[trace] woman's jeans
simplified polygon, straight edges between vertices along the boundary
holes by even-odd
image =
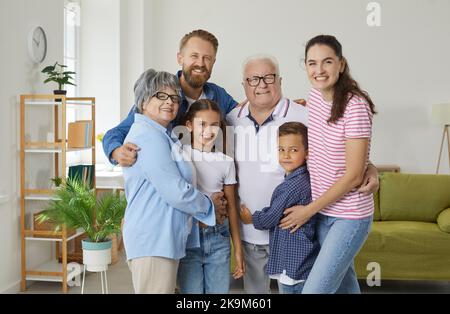
[[[200,248],[191,248],[186,250],[186,256],[180,260],[177,278],[179,290],[181,294],[226,294],[229,292],[230,278],[230,234],[228,224],[226,220],[224,224],[204,228],[200,228]]]
[[[355,220],[332,217],[318,214],[317,227],[317,234],[321,247],[319,254],[309,275],[303,289],[303,294],[312,293],[322,294],[337,293],[348,293],[355,294],[360,293],[360,289],[354,268],[354,258],[364,243],[368,235],[372,222],[372,216],[366,218]]]

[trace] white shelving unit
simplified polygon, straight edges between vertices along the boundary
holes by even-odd
[[[63,282],[63,275],[62,277],[63,270],[62,265],[57,260],[53,260],[42,264],[40,266],[36,267],[32,274],[28,274],[26,277],[26,280],[31,281],[36,281],[59,282]],[[66,267],[66,277],[68,282],[73,279],[77,276],[81,275],[82,271],[82,267],[76,268]],[[59,276],[49,275],[43,275],[48,273],[59,274]]]
[[[21,271],[22,275],[21,286],[22,291],[26,290],[26,280],[61,282],[63,293],[67,293],[67,282],[80,274],[82,267],[75,269],[68,268],[67,259],[67,249],[68,242],[80,236],[85,232],[78,230],[70,236],[65,225],[59,233],[51,230],[33,230],[25,225],[25,219],[27,203],[31,201],[40,201],[44,202],[58,199],[54,195],[54,189],[26,189],[25,184],[25,159],[30,158],[35,154],[50,154],[54,162],[55,175],[64,179],[66,175],[66,153],[89,150],[92,154],[92,165],[95,165],[95,98],[69,98],[62,95],[20,95],[20,166],[21,172],[20,179],[21,185],[20,189],[21,193],[20,201],[21,207]],[[89,106],[91,110],[92,132],[92,147],[82,148],[68,148],[66,134],[67,125],[66,116],[67,107]],[[53,118],[54,122],[53,129],[54,141],[48,142],[25,142],[25,117],[28,107],[49,107],[53,109]],[[26,269],[26,245],[28,241],[54,242],[56,247],[56,258],[33,269]],[[61,252],[62,263],[57,262]],[[61,115],[61,121],[58,120]]]

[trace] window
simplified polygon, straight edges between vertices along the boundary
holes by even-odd
[[[63,63],[67,66],[66,70],[76,72],[73,76],[76,86],[70,85],[65,85],[68,97],[76,97],[80,96],[80,35],[80,4],[79,0],[65,0],[64,11],[64,58]],[[66,112],[66,116],[67,122],[72,122],[83,118],[81,110],[82,108],[79,109],[74,107],[67,107]],[[78,164],[84,160],[84,152],[72,152],[66,156],[67,166]]]
[[[66,85],[67,95],[73,97],[79,96],[80,73],[80,64],[79,59],[80,49],[80,3],[77,1],[72,1],[66,0],[64,8],[64,64],[68,66],[67,70],[76,72],[74,79],[76,86],[70,85]]]

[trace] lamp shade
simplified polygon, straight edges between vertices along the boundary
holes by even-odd
[[[445,103],[443,104],[436,104],[432,105],[432,113],[431,118],[434,123],[441,125],[450,125],[450,103]]]

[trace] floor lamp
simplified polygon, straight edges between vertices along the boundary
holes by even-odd
[[[442,153],[444,145],[445,137],[447,137],[447,144],[449,163],[449,169],[450,167],[450,102],[445,104],[436,104],[432,106],[432,121],[440,125],[444,125],[441,143],[436,172],[438,175],[439,170]]]

